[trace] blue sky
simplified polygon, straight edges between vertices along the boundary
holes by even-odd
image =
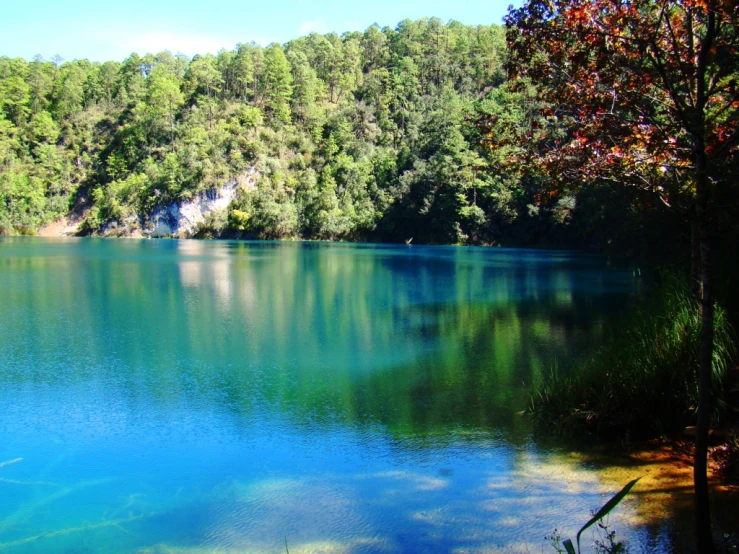
[[[54,0],[5,0],[0,12],[0,55],[30,59],[38,53],[48,60],[57,54],[67,60],[87,58],[94,61],[122,60],[131,53],[159,52],[166,49],[191,55],[233,48],[239,42],[255,42],[265,45],[271,42],[283,42],[311,32],[364,30],[373,23],[394,27],[401,19],[437,16],[444,21],[454,19],[471,25],[501,23],[510,2],[515,0],[391,0],[359,1],[243,0],[208,1],[204,0],[130,0],[115,2],[96,0],[74,0],[64,3]]]

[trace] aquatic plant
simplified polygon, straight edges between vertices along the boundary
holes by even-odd
[[[526,413],[532,416],[538,428],[555,428],[559,433],[570,435],[589,433],[608,438],[642,438],[680,432],[694,420],[698,397],[698,362],[701,323],[698,302],[690,295],[686,281],[670,275],[654,292],[644,305],[594,354],[584,360],[553,366],[541,385],[532,391]],[[713,380],[717,401],[714,417],[719,418],[724,408],[720,393],[728,365],[736,355],[735,337],[726,313],[720,306],[716,306],[714,330]]]
[[[594,551],[598,554],[610,554],[623,553],[627,552],[625,545],[621,542],[615,539],[615,531],[611,531],[603,520],[610,514],[626,496],[641,478],[637,478],[628,483],[616,494],[610,499],[581,527],[576,536],[577,551],[570,538],[563,540],[555,528],[554,533],[545,537],[559,554],[580,554],[580,538],[583,532],[592,526],[597,523],[599,528],[605,532],[605,540],[596,540],[593,545]]]

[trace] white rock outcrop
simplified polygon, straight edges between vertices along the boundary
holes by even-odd
[[[200,226],[205,222],[205,218],[208,213],[226,209],[236,197],[239,188],[250,189],[255,187],[258,176],[256,169],[252,168],[235,178],[228,181],[221,187],[201,192],[189,201],[174,203],[168,206],[157,208],[150,217],[150,223],[144,231],[146,235],[154,238],[161,237],[189,237],[196,233]]]

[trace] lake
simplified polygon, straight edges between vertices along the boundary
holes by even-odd
[[[526,390],[556,365],[595,347],[607,331],[609,322],[637,299],[640,285],[631,271],[608,266],[601,257],[562,251],[312,243],[0,238],[0,552],[140,553],[271,552],[292,552],[542,552],[543,536],[558,527],[567,537],[634,474],[608,479],[602,469],[608,462],[576,455],[551,440],[533,438],[527,419],[515,414],[525,407]],[[657,549],[670,545],[664,525],[641,525],[630,520],[638,500],[628,499],[611,520],[620,535]]]

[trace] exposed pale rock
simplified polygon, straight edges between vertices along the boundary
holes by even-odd
[[[256,169],[252,168],[235,178],[228,181],[220,188],[214,188],[200,193],[191,200],[172,204],[168,206],[157,208],[153,213],[150,219],[150,224],[144,233],[152,237],[189,237],[196,233],[200,226],[204,223],[207,214],[219,210],[225,210],[236,197],[239,188],[248,190],[254,188],[258,175]]]

